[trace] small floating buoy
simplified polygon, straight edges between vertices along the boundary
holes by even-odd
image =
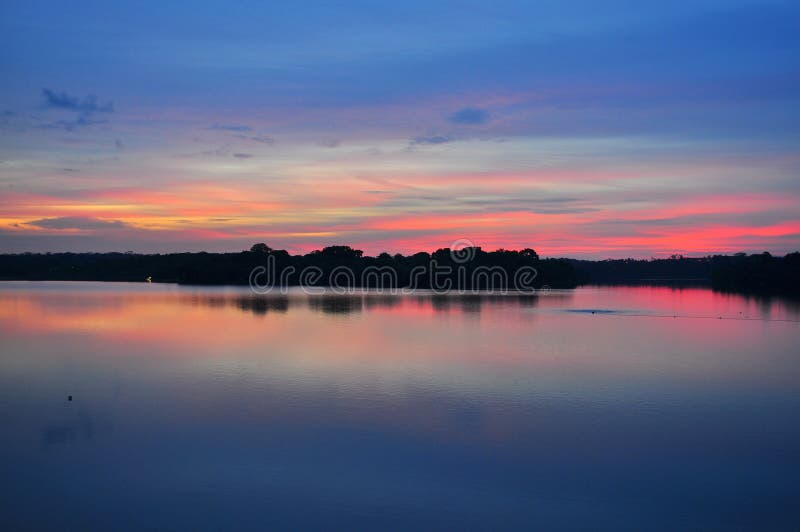
[[[595,314],[595,311],[590,312],[593,314]]]

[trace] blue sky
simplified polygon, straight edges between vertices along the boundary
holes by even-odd
[[[793,2],[483,2],[435,3],[311,2],[284,4],[257,2],[132,3],[5,1],[0,10],[0,179],[0,249],[7,251],[76,250],[138,250],[237,250],[256,240],[298,251],[335,243],[352,243],[371,252],[440,248],[460,237],[487,247],[534,247],[548,254],[598,257],[769,250],[780,253],[800,248],[798,122],[800,90],[800,5]]]

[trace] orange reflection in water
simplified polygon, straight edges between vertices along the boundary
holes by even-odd
[[[0,292],[0,333],[4,342],[3,366],[11,370],[33,364],[59,368],[67,359],[79,367],[135,368],[153,382],[184,378],[200,389],[184,399],[187,411],[224,412],[233,417],[242,405],[231,405],[204,388],[210,381],[254,390],[251,399],[264,417],[296,417],[292,400],[301,395],[306,403],[324,399],[340,424],[376,423],[368,403],[383,400],[389,413],[379,420],[385,430],[404,432],[410,428],[435,438],[498,443],[519,434],[521,416],[535,430],[536,404],[550,405],[541,415],[556,416],[560,408],[586,403],[607,409],[624,402],[647,403],[656,389],[660,400],[722,387],[745,394],[754,387],[793,394],[800,370],[791,358],[800,339],[797,305],[781,299],[760,299],[713,292],[705,288],[629,287],[590,287],[535,296],[502,296],[481,294],[388,296],[373,293],[338,296],[309,296],[295,290],[288,295],[254,296],[245,289],[231,289],[83,283],[5,284]],[[452,401],[471,404],[464,416],[481,421],[465,432],[462,422],[453,422]]]
[[[372,294],[309,296],[295,290],[287,295],[254,296],[245,289],[204,289],[133,285],[131,290],[94,285],[92,290],[82,290],[81,283],[51,283],[46,291],[41,284],[29,289],[22,284],[0,292],[0,329],[5,337],[30,335],[54,337],[80,335],[101,344],[116,346],[104,356],[162,356],[167,349],[170,356],[205,358],[276,358],[290,365],[327,371],[363,372],[368,368],[415,367],[445,375],[467,370],[513,371],[515,367],[546,368],[575,375],[667,370],[701,374],[725,352],[727,360],[752,361],[766,335],[795,337],[798,325],[790,320],[798,319],[798,307],[787,300],[750,298],[713,292],[705,288],[633,287],[585,288],[536,296],[462,295],[435,295],[423,293],[407,296]],[[716,354],[709,359],[704,355],[710,350]]]

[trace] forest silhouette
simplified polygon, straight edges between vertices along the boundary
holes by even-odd
[[[181,284],[247,285],[254,268],[270,265],[287,286],[308,284],[308,279],[300,279],[301,272],[313,266],[322,274],[311,285],[327,286],[332,274],[344,268],[353,273],[355,288],[430,288],[430,277],[427,273],[433,266],[452,271],[449,275],[455,286],[469,290],[499,288],[474,279],[470,274],[481,268],[501,269],[509,280],[523,267],[537,271],[532,287],[571,288],[583,284],[704,284],[723,290],[795,294],[800,293],[800,253],[796,252],[780,257],[765,253],[692,257],[674,256],[662,259],[627,259],[587,260],[556,258],[541,258],[533,249],[485,251],[479,247],[456,250],[441,248],[432,253],[420,252],[409,255],[382,253],[373,257],[349,246],[331,246],[305,254],[293,255],[284,250],[277,250],[259,242],[247,250],[234,253],[174,253],[162,254],[114,253],[29,253],[0,255],[0,280],[65,280],[142,282],[149,278],[153,282],[173,282]],[[370,268],[379,271],[393,271],[395,276],[367,276],[365,283],[361,274]],[[413,277],[415,268],[426,273]],[[459,272],[467,274],[458,279]]]

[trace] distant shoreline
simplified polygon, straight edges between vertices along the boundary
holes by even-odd
[[[105,281],[141,282],[167,282],[190,285],[248,285],[255,270],[266,269],[284,285],[295,286],[308,283],[303,274],[312,269],[319,275],[309,284],[315,286],[331,286],[330,279],[341,280],[344,272],[351,276],[350,285],[364,288],[393,286],[398,287],[430,288],[441,281],[466,290],[490,288],[504,282],[506,287],[513,288],[511,281],[526,269],[534,272],[526,288],[571,288],[583,285],[703,285],[730,291],[800,295],[800,253],[796,252],[780,258],[767,253],[750,255],[740,254],[691,258],[676,256],[666,259],[619,259],[594,261],[562,258],[540,258],[533,249],[485,251],[478,247],[455,250],[443,248],[431,253],[421,252],[410,255],[390,255],[385,253],[375,257],[364,256],[361,251],[345,246],[332,246],[303,255],[292,255],[282,250],[274,250],[263,244],[256,244],[251,250],[234,253],[205,253],[138,254],[132,253],[38,253],[0,254],[0,280]],[[376,271],[381,275],[367,276]]]

